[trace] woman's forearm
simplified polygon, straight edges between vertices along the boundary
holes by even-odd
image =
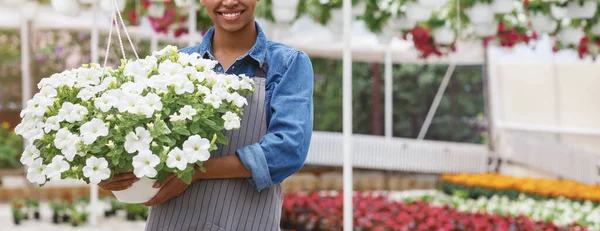
[[[242,162],[239,158],[237,154],[233,154],[228,156],[215,158],[205,161],[203,165],[206,171],[206,172],[199,171],[201,170],[196,165],[196,171],[193,178],[194,181],[202,179],[212,179],[235,178],[248,178],[252,177],[252,173],[244,166]]]

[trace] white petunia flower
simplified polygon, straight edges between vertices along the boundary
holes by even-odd
[[[239,77],[236,75],[226,75],[222,77],[221,80],[224,81],[225,85],[230,88],[234,90],[238,90],[240,86],[240,84]]]
[[[107,77],[102,80],[101,84],[98,85],[94,87],[94,90],[96,93],[105,91],[106,90],[113,84],[115,84],[117,83],[117,79],[116,78],[111,76],[112,77]]]
[[[231,94],[230,94],[227,99],[228,102],[232,102],[233,101],[237,108],[243,108],[243,106],[248,104],[247,101],[248,100],[244,97],[243,97],[236,92],[235,92]]]
[[[62,173],[66,171],[70,168],[70,166],[68,162],[64,160],[65,157],[61,155],[58,155],[53,158],[51,163],[47,165],[47,166],[44,173],[48,178],[55,179],[60,179]]]
[[[163,105],[159,96],[153,93],[148,93],[145,97],[147,101],[148,106],[149,106],[155,110],[158,111],[162,110]]]
[[[176,168],[182,171],[186,169],[188,162],[185,155],[185,152],[180,149],[181,148],[176,147],[168,153],[168,157],[166,163],[167,167],[172,168]]]
[[[57,90],[49,86],[47,86],[42,88],[41,89],[39,93],[41,97],[42,96],[48,98],[55,98],[57,95]]]
[[[170,121],[172,122],[179,121],[181,121],[185,119],[177,113],[173,113],[175,114],[168,116],[170,117]]]
[[[150,146],[149,146],[152,141],[152,137],[150,136],[150,132],[148,132],[145,128],[141,127],[136,127],[135,132],[133,131],[127,134],[126,139],[124,146],[125,150],[129,153],[133,153],[137,151],[141,152],[145,150],[149,150]]]
[[[198,84],[197,87],[198,91],[204,95],[209,95],[211,94],[211,90],[207,87],[203,85]]]
[[[195,89],[194,88],[194,84],[190,80],[184,79],[186,80],[180,80],[174,83],[174,88],[177,95],[180,95],[186,93],[193,93]]]
[[[145,151],[140,151],[138,155],[134,156],[132,160],[132,164],[134,168],[134,174],[139,178],[146,176],[151,178],[156,176],[157,172],[155,168],[160,162],[160,158],[149,150],[143,150]]]
[[[89,179],[91,184],[98,184],[100,181],[108,179],[110,176],[111,171],[108,168],[108,163],[105,158],[99,158],[92,156],[86,160],[86,166],[82,168],[83,172],[83,175]]]
[[[241,78],[240,85],[240,86],[242,89],[249,90],[253,89],[253,80],[243,74],[239,76],[241,77]]]
[[[103,112],[107,112],[108,111],[119,104],[119,100],[118,98],[107,93],[103,93],[101,97],[95,99],[94,102],[94,106],[99,109]]]
[[[122,85],[121,85],[120,89],[125,93],[129,93],[133,94],[138,95],[142,94],[146,87],[146,83],[144,82],[127,82]]]
[[[94,97],[96,93],[92,87],[83,87],[79,93],[78,92],[77,98],[78,98],[84,101],[88,101],[93,97]]]
[[[225,122],[224,121],[224,126],[226,130],[238,129],[241,126],[240,123],[241,122],[239,117],[237,114],[230,112],[226,112],[226,114],[222,116],[222,118]]]
[[[68,102],[64,102],[58,112],[59,119],[62,121],[67,120],[74,108],[74,106],[72,103]],[[71,122],[70,120],[69,122]]]
[[[137,114],[140,110],[142,97],[139,95],[127,93],[124,93],[123,98],[120,99],[118,107],[119,112],[128,112],[133,114]]]
[[[204,103],[212,105],[215,109],[219,108],[222,102],[222,100],[218,95],[213,93],[213,94],[208,95],[203,101]]]
[[[67,121],[72,123],[75,122],[83,120],[84,116],[85,116],[89,113],[88,112],[87,108],[82,106],[78,104],[74,104],[71,113],[66,118]]]
[[[79,68],[77,71],[77,81],[75,86],[80,88],[90,86],[94,86],[100,84],[100,77],[102,73],[101,70],[89,68]]]
[[[60,129],[60,118],[57,116],[52,116],[47,119],[45,124],[44,125],[44,131],[45,133],[49,133],[52,131],[56,131]]]
[[[161,94],[168,92],[169,81],[166,79],[169,78],[164,75],[154,75],[149,79],[148,86],[155,90],[156,93]]]
[[[192,120],[193,116],[194,116],[198,113],[197,112],[194,108],[189,105],[187,105],[185,106],[179,110],[180,115],[182,119]]]
[[[158,70],[159,74],[160,74],[171,77],[176,75],[180,75],[183,69],[183,66],[177,63],[174,63],[169,60],[167,60],[159,64]]]
[[[36,158],[28,168],[27,171],[27,179],[32,183],[40,184],[44,184],[46,181],[45,169],[46,171],[47,166],[42,163],[42,158]]]
[[[31,144],[30,144],[26,146],[22,155],[20,159],[20,161],[23,165],[28,166],[32,165],[35,159],[39,157],[40,156],[40,152],[36,147],[35,145]]]
[[[188,163],[194,163],[198,161],[207,161],[210,157],[210,153],[208,150],[210,147],[210,142],[208,139],[200,137],[199,135],[193,135],[188,138],[183,144],[183,150],[185,153]]]
[[[72,162],[76,154],[77,155],[78,154],[83,156],[81,152],[80,153],[81,147],[81,138],[73,134],[70,139],[72,143],[70,144],[72,145],[68,145],[61,149],[61,154],[63,154],[67,160],[67,161]]]
[[[87,145],[94,143],[98,137],[103,136],[107,136],[109,132],[108,128],[105,123],[101,120],[97,118],[93,118],[92,120],[82,125],[80,129],[80,132],[83,143]]]
[[[58,149],[62,149],[68,145],[72,143],[71,137],[72,139],[73,135],[70,131],[69,131],[63,128],[59,130],[58,131],[55,136],[54,142],[54,146]]]
[[[151,69],[150,69],[142,63],[138,61],[133,61],[135,62],[130,62],[126,64],[124,69],[123,72],[124,75],[130,77],[134,77],[136,82],[141,81],[144,79],[147,79]]]

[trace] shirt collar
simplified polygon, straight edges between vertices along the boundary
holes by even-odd
[[[256,42],[254,45],[246,54],[238,59],[242,59],[249,56],[253,59],[258,62],[259,66],[262,67],[265,61],[267,48],[267,40],[265,35],[262,29],[256,21],[255,23],[257,34]],[[205,34],[201,43],[200,48],[201,56],[204,57],[208,56],[209,58],[214,59],[212,48],[212,40],[214,33],[214,27],[211,27]]]

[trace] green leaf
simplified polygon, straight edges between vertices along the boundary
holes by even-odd
[[[119,162],[119,158],[120,156],[118,155],[114,155],[116,156],[113,156],[111,160],[113,165],[113,166],[117,166]]]
[[[171,175],[171,173],[167,171],[158,171],[157,180],[160,184],[161,183],[165,181],[167,177]]]
[[[191,133],[194,134],[198,134],[201,130],[200,123],[193,123],[190,127]]]
[[[175,133],[186,136],[190,136],[191,134],[189,130],[185,129],[178,129],[173,131],[175,132]]]
[[[225,145],[228,145],[228,138],[226,136],[221,133],[217,133],[217,142]]]
[[[161,136],[157,137],[158,140],[165,143],[170,143],[171,141],[171,139],[167,136]]]
[[[180,179],[185,183],[189,185],[189,183],[190,185],[192,180],[192,176],[191,172],[187,173],[184,173],[181,177]]]
[[[91,151],[92,153],[97,154],[102,152],[102,147],[100,146],[96,146],[92,147]]]
[[[216,126],[217,124],[213,121],[209,119],[206,119],[202,122],[205,124],[212,127],[212,126]]]

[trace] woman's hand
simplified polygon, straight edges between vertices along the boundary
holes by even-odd
[[[174,175],[170,175],[164,182],[160,183],[156,182],[153,186],[155,188],[161,188],[160,190],[154,198],[147,202],[143,203],[144,206],[151,206],[155,204],[160,204],[165,202],[179,195],[185,191],[189,186],[189,185],[182,181]]]
[[[140,179],[135,176],[132,172],[124,172],[126,173],[122,173],[114,175],[111,180],[104,180],[102,181],[97,185],[101,188],[105,190],[113,191],[117,191],[124,190],[132,186],[132,184],[140,180]]]

